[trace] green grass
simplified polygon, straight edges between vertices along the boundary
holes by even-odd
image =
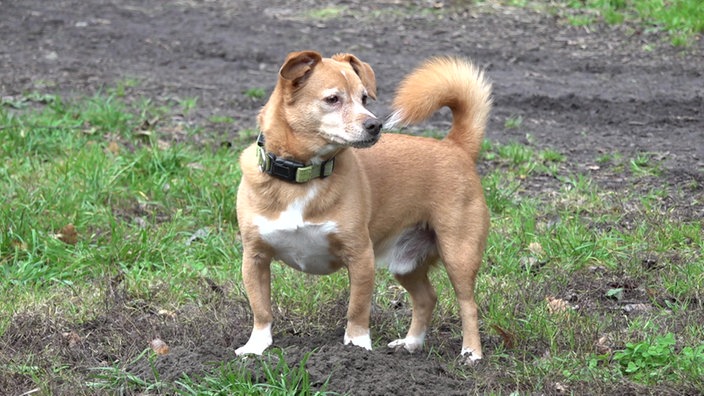
[[[672,44],[676,46],[687,46],[694,42],[697,36],[704,32],[704,3],[699,0],[556,0],[548,2],[506,0],[500,2],[514,6],[531,6],[542,10],[547,9],[563,17],[571,24],[577,26],[586,26],[601,22],[614,25],[629,24],[636,26],[641,30],[663,32],[668,36]]]
[[[633,182],[619,191],[604,190],[589,175],[572,171],[569,157],[555,150],[515,143],[501,144],[486,142],[483,148],[484,189],[492,215],[492,227],[477,290],[487,355],[481,371],[455,366],[456,374],[470,379],[482,392],[509,393],[515,389],[540,393],[557,383],[574,390],[616,388],[624,382],[702,391],[702,291],[704,287],[704,233],[700,220],[681,221],[668,215],[666,202],[677,194],[658,182],[643,191],[641,183],[662,174],[654,154],[646,153],[629,158],[619,153],[606,153],[595,161]],[[0,206],[0,337],[25,313],[43,315],[64,326],[96,320],[105,309],[104,286],[118,277],[136,305],[133,310],[178,309],[208,306],[205,279],[232,286],[224,292],[229,298],[244,301],[239,272],[240,254],[235,217],[236,190],[240,175],[237,163],[238,148],[217,150],[168,141],[157,123],[147,137],[134,132],[155,114],[194,108],[195,99],[172,109],[108,94],[70,101],[36,92],[0,105],[0,193],[7,203]],[[127,358],[79,370],[57,355],[38,351],[0,352],[0,376],[16,377],[48,392],[60,381],[83,387],[85,393],[102,390],[121,390],[125,393],[230,394],[287,394],[314,393],[303,361],[289,363],[278,349],[248,365],[237,359],[220,362],[204,375],[184,376],[171,384],[163,380],[156,365],[149,380],[126,372],[126,364],[153,361],[153,352],[138,348]],[[347,299],[347,274],[313,278],[276,264],[273,268],[273,296],[278,315],[299,319],[294,328],[335,326],[320,318],[321,307],[334,309]],[[440,298],[432,329],[456,321],[456,301],[444,270],[431,273]],[[408,316],[389,312],[373,325],[374,345],[376,349],[405,332]],[[376,280],[375,304],[383,311],[409,299],[388,273],[381,271]],[[444,336],[432,330],[427,353],[452,367],[454,357],[443,352]],[[641,314],[625,314],[621,307],[630,299],[649,308]],[[548,192],[530,190],[530,180],[549,179]],[[68,242],[60,235],[69,223],[77,229],[77,239]],[[123,350],[126,341],[114,340],[116,350]],[[655,263],[653,269],[644,268],[645,257]],[[459,339],[458,326],[453,327],[453,340]],[[606,338],[602,349],[594,346]]]

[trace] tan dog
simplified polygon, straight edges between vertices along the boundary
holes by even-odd
[[[350,297],[344,343],[371,349],[369,324],[375,272],[375,258],[383,263],[409,293],[413,304],[412,322],[405,338],[390,342],[389,347],[403,347],[412,352],[422,347],[437,299],[428,277],[429,267],[442,259],[458,299],[463,331],[462,353],[470,363],[482,357],[474,292],[475,278],[481,263],[490,220],[475,165],[491,105],[489,85],[480,71],[467,61],[454,58],[433,58],[407,77],[400,85],[389,122],[395,126],[421,122],[441,107],[448,106],[453,114],[453,126],[445,140],[394,134],[380,135],[381,123],[365,106],[367,98],[376,99],[376,82],[372,67],[347,53],[323,59],[316,51],[290,53],[279,71],[278,83],[259,116],[261,139],[241,153],[242,180],[238,191],[237,210],[243,245],[243,279],[255,320],[249,341],[235,352],[239,354],[261,354],[272,342],[272,314],[270,292],[270,262],[276,258],[294,268],[312,274],[329,274],[345,266],[350,274]]]

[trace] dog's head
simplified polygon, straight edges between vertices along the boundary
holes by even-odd
[[[382,124],[380,120],[366,108],[366,103],[369,98],[376,99],[376,82],[374,72],[370,66],[351,54],[338,54],[330,58],[322,58],[319,53],[311,51],[289,53],[280,71],[277,86],[272,96],[260,115],[261,128],[266,131],[266,124],[274,121],[272,117],[284,122],[297,141],[308,145],[310,149],[317,151],[327,148],[336,149],[340,147],[369,147],[378,140]]]

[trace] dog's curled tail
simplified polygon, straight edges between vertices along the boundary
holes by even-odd
[[[452,127],[447,137],[462,147],[476,161],[479,153],[492,103],[491,96],[491,85],[484,76],[483,72],[468,60],[454,57],[436,57],[428,60],[410,74],[401,82],[392,105],[393,112],[385,124],[388,129],[418,123],[425,120],[442,107],[446,106],[451,109],[453,117]]]

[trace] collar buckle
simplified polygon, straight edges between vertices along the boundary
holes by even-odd
[[[264,136],[260,133],[257,139],[257,158],[260,171],[289,182],[304,183],[316,178],[325,178],[332,174],[334,167],[334,157],[318,165],[311,164],[307,165],[300,162],[277,157],[272,153],[267,153],[264,147]]]

